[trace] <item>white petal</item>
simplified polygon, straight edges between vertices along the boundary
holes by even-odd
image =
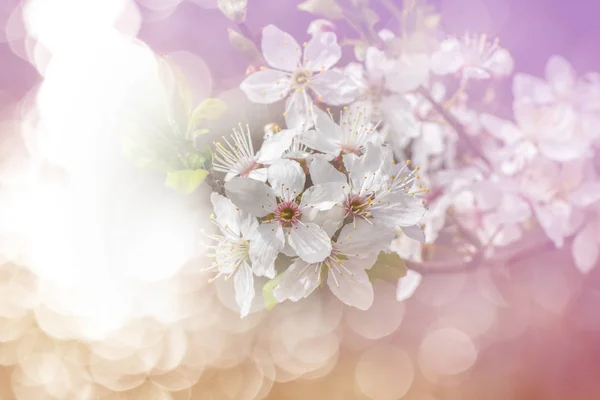
[[[552,87],[557,94],[564,95],[568,94],[575,88],[576,78],[575,72],[567,60],[562,57],[554,55],[547,61],[545,72],[546,78],[552,86]]]
[[[216,219],[219,224],[232,230],[236,234],[240,235],[240,211],[229,199],[216,193],[211,193],[211,201]]]
[[[476,67],[468,66],[463,68],[462,72],[462,76],[464,80],[473,79],[480,80],[489,79],[492,75],[484,69],[479,67]]]
[[[370,254],[377,254],[381,251],[389,246],[395,235],[394,229],[380,224],[375,224],[361,219],[346,225],[341,230],[335,247],[343,254],[354,257],[363,257]]]
[[[556,140],[547,140],[539,141],[538,145],[541,153],[552,160],[563,162],[572,161],[587,155],[590,151],[590,143],[586,140],[554,141]]]
[[[247,263],[243,263],[234,275],[234,285],[236,302],[240,308],[241,317],[245,317],[249,312],[252,301],[255,295],[254,286],[254,281],[252,271]]]
[[[381,224],[393,227],[397,226],[402,227],[412,226],[419,223],[425,212],[425,208],[420,199],[414,196],[406,195],[399,193],[391,193],[389,192],[377,198],[377,203],[373,206],[371,211],[374,218]]]
[[[600,182],[585,182],[571,194],[570,202],[576,205],[581,207],[585,207],[593,204],[600,201]]]
[[[593,224],[589,223],[578,233],[573,241],[572,252],[577,268],[583,273],[589,273],[596,265],[598,261],[599,249],[599,245],[597,241],[596,233]]]
[[[279,280],[278,284],[273,293],[276,300],[281,302],[287,299],[294,301],[298,301],[310,295],[319,285],[319,275],[318,264],[314,264],[310,265],[301,260],[297,260],[286,270]]]
[[[527,103],[532,102],[538,104],[546,104],[551,102],[554,100],[554,96],[549,86],[542,80],[536,77],[527,74],[517,73],[513,79],[513,90],[514,98],[516,103],[524,102]]]
[[[426,85],[429,78],[429,57],[424,54],[416,54],[404,58],[397,65],[386,77],[386,84],[389,89],[398,93],[405,93],[413,90],[422,85]]]
[[[329,210],[336,205],[341,204],[345,197],[345,191],[342,183],[336,182],[329,182],[331,183],[318,184],[313,186],[306,190],[302,196],[301,203],[301,207],[315,209],[321,211]]]
[[[480,122],[487,131],[493,136],[505,143],[511,144],[522,138],[523,135],[516,125],[511,122],[489,114],[484,114],[480,116]]]
[[[346,274],[332,276],[333,272],[329,272],[327,283],[331,291],[344,303],[362,310],[366,310],[370,308],[374,299],[374,294],[372,285],[365,270],[371,267],[366,260],[357,260],[347,260],[343,262],[344,267],[350,270],[353,275]]]
[[[461,52],[460,43],[457,39],[452,38],[444,41],[440,44],[440,50],[432,55],[431,69],[434,74],[441,75],[445,75],[456,72],[464,63],[464,59]]]
[[[365,60],[365,67],[368,72],[369,79],[376,81],[384,78],[386,74],[390,72],[396,65],[396,61],[387,58],[384,52],[374,47],[370,47],[366,49]]]
[[[505,194],[502,199],[499,212],[503,222],[509,224],[518,224],[524,222],[530,218],[532,214],[531,208],[527,202],[521,198],[515,195]]]
[[[494,75],[499,76],[505,76],[509,75],[513,72],[514,66],[514,61],[512,57],[509,52],[505,49],[499,49],[494,52],[492,56],[486,63],[486,68],[491,71]]]
[[[344,218],[344,211],[342,207],[334,207],[328,210],[322,211],[306,209],[303,211],[302,220],[305,223],[311,222],[316,224],[322,228],[330,237],[334,235],[341,226]]]
[[[341,146],[338,139],[335,135],[331,135],[330,132],[326,132],[313,130],[310,130],[303,133],[301,137],[301,142],[307,146],[312,149],[335,157],[339,154],[341,150]]]
[[[274,264],[278,255],[284,247],[285,242],[283,230],[281,226],[275,223],[264,223],[259,225],[254,234],[250,239],[249,255],[254,273],[258,276],[266,276],[270,278],[275,278],[275,269]]]
[[[254,73],[249,76],[240,84],[240,88],[252,102],[264,104],[269,104],[280,100],[288,94],[291,88],[289,75],[283,72],[271,69],[266,69]]]
[[[327,161],[320,158],[313,158],[309,166],[310,175],[312,180],[314,184],[319,184],[333,182],[338,182],[344,184],[347,182],[346,176],[341,172],[336,169]]]
[[[337,43],[337,38],[334,32],[326,32],[315,35],[308,43],[304,52],[304,67],[312,71],[327,70],[336,64],[341,57],[341,48]]]
[[[362,64],[354,62],[351,62],[344,67],[344,73],[354,81],[356,85],[363,89],[368,89],[368,83],[365,77],[365,70]]]
[[[276,206],[276,199],[272,189],[262,182],[249,178],[236,177],[225,184],[225,191],[227,195],[236,206],[256,217],[263,217],[272,212]]]
[[[347,104],[353,101],[359,96],[360,92],[358,87],[355,82],[341,71],[335,70],[327,70],[322,73],[317,74],[312,80],[310,87],[318,96],[320,101],[330,105],[342,105]]]
[[[279,159],[285,151],[289,149],[295,136],[297,135],[297,131],[292,129],[287,129],[277,133],[263,142],[260,152],[259,152],[257,161],[262,164],[271,164]]]
[[[296,70],[300,64],[302,52],[301,48],[292,36],[273,25],[267,25],[262,31],[262,41],[261,45],[264,58],[271,67],[291,72]]]
[[[257,168],[259,169],[252,170],[248,175],[249,178],[259,181],[264,182],[266,182],[267,178],[267,168]]]
[[[403,232],[410,238],[422,243],[426,243],[426,238],[425,233],[421,225],[420,224],[416,224],[411,226],[406,227],[402,227]]]
[[[300,258],[309,263],[321,262],[330,255],[332,249],[331,240],[325,231],[317,225],[313,223],[299,223],[290,229],[288,239],[289,244],[296,252]]]
[[[420,284],[422,276],[417,272],[412,270],[408,270],[406,275],[398,281],[396,296],[397,301],[403,301],[411,297],[414,293]]]
[[[314,104],[311,98],[307,95],[306,91],[300,92],[294,91],[293,93],[286,102],[285,117],[286,126],[290,129],[297,129],[300,131],[304,131],[311,128],[314,124],[314,116],[312,111],[314,108]]]
[[[302,168],[298,162],[286,159],[281,159],[270,166],[268,170],[268,180],[270,184],[277,196],[288,201],[294,201],[303,191],[306,177]]]
[[[557,201],[546,205],[536,206],[534,209],[538,222],[546,234],[553,242],[558,249],[563,246],[565,237],[568,233],[568,224],[571,214],[571,207],[564,202]]]

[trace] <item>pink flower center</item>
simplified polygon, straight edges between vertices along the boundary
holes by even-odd
[[[363,195],[358,195],[354,194],[347,197],[344,203],[345,217],[349,216],[358,217],[366,219],[370,217],[370,210],[373,197],[372,195],[367,196]]]
[[[252,160],[245,165],[243,165],[240,171],[240,176],[243,177],[248,177],[250,173],[256,169],[259,165],[256,161]]]
[[[292,226],[297,223],[301,214],[299,206],[295,202],[287,201],[278,204],[274,214],[275,217],[280,224],[284,226]]]

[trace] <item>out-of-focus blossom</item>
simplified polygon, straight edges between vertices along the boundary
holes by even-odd
[[[352,63],[348,64],[345,69],[346,74],[354,80],[360,89],[360,97],[356,104],[360,107],[366,109],[373,119],[380,120],[389,126],[393,133],[411,134],[415,131],[416,121],[410,109],[410,104],[406,99],[404,95],[427,83],[429,76],[429,57],[423,54],[407,54],[398,59],[389,58],[385,52],[374,47],[368,47],[366,51],[364,64]]]
[[[342,72],[331,68],[339,61],[341,54],[341,49],[337,42],[336,35],[330,31],[316,35],[302,48],[293,37],[272,25],[263,28],[262,45],[263,56],[271,68],[259,71],[251,75],[243,81],[240,87],[246,94],[251,101],[267,104],[276,102],[290,95],[286,103],[286,114],[292,125],[287,128],[296,128],[312,126],[313,120],[313,112],[314,104],[311,94],[315,95],[317,100],[332,105],[341,105],[349,103],[355,99],[358,93],[356,85]]]
[[[517,74],[513,82],[514,102],[513,107],[514,115],[523,133],[524,138],[535,143],[546,157],[559,161],[566,161],[590,156],[590,145],[600,137],[600,112],[600,107],[594,106],[600,104],[600,86],[592,79],[578,79],[571,65],[562,57],[552,56],[546,64],[546,81],[526,74]]]
[[[246,19],[247,4],[247,0],[218,0],[217,4],[219,9],[230,19],[236,22],[242,22]]]
[[[488,79],[494,76],[505,76],[511,74],[514,67],[514,62],[508,51],[500,47],[497,40],[492,43],[488,43],[486,35],[477,36],[465,35],[462,40],[455,38],[446,39],[440,44],[440,48],[432,57],[431,69],[434,74],[441,75],[445,75],[459,73],[463,82],[472,79]]]

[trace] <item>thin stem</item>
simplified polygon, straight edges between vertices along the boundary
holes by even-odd
[[[474,143],[464,129],[460,122],[432,97],[428,90],[422,86],[418,88],[418,92],[431,103],[433,107],[455,131],[461,140],[465,142],[471,151],[489,167],[491,167],[491,164],[479,146]]]

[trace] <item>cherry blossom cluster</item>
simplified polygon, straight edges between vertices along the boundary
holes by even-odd
[[[366,310],[374,297],[366,271],[373,266],[380,251],[394,251],[418,270],[432,260],[429,249],[447,230],[460,231],[468,240],[467,255],[459,255],[458,262],[493,259],[496,250],[523,240],[529,231],[541,230],[555,247],[570,245],[577,268],[586,273],[597,264],[600,244],[600,186],[597,156],[600,133],[600,75],[590,74],[578,79],[569,64],[560,56],[549,59],[544,80],[520,73],[513,77],[513,120],[501,118],[488,111],[494,100],[494,88],[512,74],[514,63],[508,51],[481,34],[427,42],[398,48],[405,40],[387,30],[380,31],[377,43],[355,51],[356,60],[341,66],[342,51],[330,21],[316,20],[307,31],[313,37],[301,46],[292,36],[272,25],[263,28],[261,44],[264,62],[239,85],[251,102],[281,105],[287,129],[266,128],[262,146],[255,153],[249,127],[234,129],[234,135],[215,145],[212,169],[223,176],[225,193],[212,195],[216,225],[220,228],[214,248],[216,275],[233,276],[242,316],[248,313],[254,294],[254,276],[275,279],[274,297],[278,301],[300,301],[324,283],[345,303]]]
[[[254,296],[254,276],[277,279],[273,294],[277,301],[297,301],[309,295],[320,285],[326,283],[334,294],[345,303],[361,309],[368,309],[373,301],[373,289],[366,271],[374,265],[380,252],[387,249],[394,238],[397,226],[416,237],[422,236],[419,224],[425,210],[424,201],[419,194],[424,192],[417,184],[418,169],[411,169],[408,164],[395,164],[390,146],[383,144],[383,136],[358,113],[350,109],[344,112],[339,126],[327,113],[319,112],[315,128],[304,132],[293,129],[283,130],[266,139],[259,151],[255,152],[248,128],[235,130],[232,137],[216,144],[213,164],[216,171],[225,172],[224,196],[214,192],[211,198],[214,209],[214,222],[219,228],[213,248],[214,262],[212,268],[218,276],[233,277],[237,300],[243,316],[248,313]]]

